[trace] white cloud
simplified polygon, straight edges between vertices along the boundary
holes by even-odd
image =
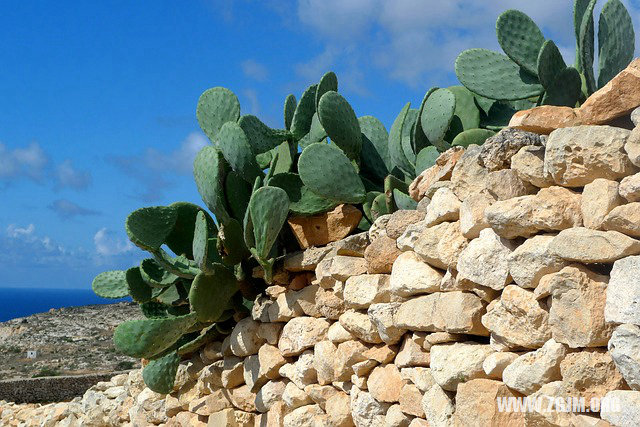
[[[66,187],[82,190],[88,188],[92,181],[91,174],[87,171],[82,171],[78,170],[73,166],[73,162],[68,158],[56,167],[54,173],[54,178],[56,182],[56,186],[58,189]]]
[[[259,81],[263,81],[267,80],[269,75],[267,67],[263,64],[259,63],[252,59],[247,59],[241,63],[241,67],[244,74],[248,77]]]
[[[26,227],[20,228],[14,224],[10,224],[7,228],[7,235],[12,238],[28,238],[34,234],[35,228],[34,224],[30,224]]]
[[[11,223],[6,230],[6,235],[12,245],[11,249],[3,256],[9,259],[26,258],[38,264],[56,263],[55,262],[76,264],[79,260],[76,256],[76,252],[67,250],[64,246],[55,242],[48,236],[41,236],[36,233],[36,228],[34,224],[30,224],[24,228]]]
[[[33,142],[24,148],[15,148],[11,149],[2,143],[0,143],[0,179],[9,181],[18,178],[25,177],[39,182],[43,177],[49,160],[47,155],[37,142]]]
[[[102,228],[97,231],[93,238],[96,252],[99,256],[108,257],[125,254],[132,252],[135,248],[131,242],[123,238],[119,238],[114,232],[109,230],[106,228]]]
[[[209,145],[206,137],[200,132],[192,132],[182,141],[177,149],[170,152],[162,152],[154,148],[147,149],[144,156],[144,163],[151,169],[158,171],[172,171],[181,174],[191,174],[193,169],[193,162],[197,154],[204,146]]]
[[[99,215],[100,212],[90,209],[81,206],[75,203],[65,199],[57,199],[51,203],[48,207],[63,219],[69,219],[73,218],[77,216],[90,216]]]

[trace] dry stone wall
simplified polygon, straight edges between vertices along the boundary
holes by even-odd
[[[640,127],[631,130],[603,125],[581,125],[552,131],[548,137],[512,128],[505,129],[481,146],[457,147],[445,153],[410,186],[411,194],[419,203],[417,211],[400,211],[379,218],[368,232],[287,256],[275,275],[275,284],[256,300],[251,316],[241,320],[226,341],[210,343],[179,368],[174,392],[164,397],[145,388],[139,371],[101,383],[73,402],[44,405],[0,404],[0,425],[268,426],[572,426],[640,426],[640,192]],[[539,404],[522,411],[505,411],[500,402],[526,397]],[[585,399],[585,409],[565,405],[566,399]],[[615,403],[592,409],[590,402],[605,398]]]

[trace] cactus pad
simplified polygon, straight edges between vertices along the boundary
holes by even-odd
[[[240,104],[235,94],[231,91],[223,87],[215,87],[205,91],[200,97],[198,101],[196,112],[197,119],[201,128],[211,141],[214,141],[215,137],[223,124],[230,121],[235,122],[240,116]]]
[[[417,202],[408,195],[394,188],[393,193],[393,197],[395,205],[399,210],[415,210],[417,207]]]
[[[114,299],[122,298],[129,295],[125,272],[120,270],[108,271],[101,273],[95,277],[92,283],[92,290],[99,296],[103,298]]]
[[[162,318],[167,317],[167,310],[168,306],[164,304],[154,301],[150,301],[139,305],[143,315],[147,318]]]
[[[251,184],[244,180],[240,175],[233,171],[230,171],[225,178],[224,183],[225,193],[227,205],[232,216],[236,219],[241,220],[244,216],[251,193]]]
[[[164,288],[173,284],[179,277],[163,269],[159,263],[153,258],[144,259],[140,264],[140,272],[144,281],[150,286],[160,288]]]
[[[193,258],[195,262],[200,268],[202,270],[206,270],[208,258],[209,242],[209,234],[205,216],[203,212],[199,212],[197,217],[193,234],[193,241],[192,246]]]
[[[126,271],[126,279],[129,291],[129,293],[135,302],[144,303],[150,301],[152,298],[152,289],[143,279],[139,267],[132,267]]]
[[[498,17],[496,24],[496,30],[498,41],[503,50],[509,58],[533,75],[537,75],[537,60],[540,49],[545,40],[544,36],[533,20],[521,11],[511,9],[504,12]]]
[[[599,64],[598,87],[602,87],[629,64],[633,59],[635,48],[635,36],[632,19],[624,5],[618,0],[610,0],[605,3],[599,19],[598,34],[599,56]]]
[[[451,142],[455,136],[462,131],[479,127],[480,119],[480,112],[476,104],[474,94],[465,87],[460,85],[446,88],[451,91],[455,97],[455,104],[454,117],[444,139]],[[454,127],[454,121],[458,125]]]
[[[126,230],[129,238],[134,244],[142,249],[150,251],[154,251],[158,249],[162,246],[173,229],[177,219],[177,210],[171,207],[159,206],[147,207],[136,210],[129,215],[126,220]]]
[[[496,133],[487,129],[482,129],[478,128],[474,129],[467,130],[457,135],[452,142],[452,146],[458,146],[467,147],[472,144],[481,145],[485,142],[485,140],[494,135]]]
[[[415,171],[414,167],[405,156],[402,144],[403,129],[410,109],[410,103],[407,103],[400,112],[393,123],[389,135],[388,148],[391,162],[404,173],[411,176]]]
[[[302,181],[298,175],[293,173],[282,173],[274,176],[269,182],[270,186],[282,188],[286,192],[290,202],[289,209],[293,214],[306,216],[313,215],[331,210],[339,204],[335,201],[319,196],[303,185]]]
[[[420,120],[423,131],[430,143],[442,151],[444,147],[440,147],[446,133],[453,118],[456,106],[456,99],[454,94],[450,90],[442,88],[435,91],[430,95],[426,101]]]
[[[440,155],[440,153],[435,146],[429,146],[422,149],[418,154],[416,160],[416,175],[418,175],[435,164],[436,160]]]
[[[243,130],[237,123],[231,122],[227,122],[222,127],[219,132],[216,140],[221,151],[226,160],[234,171],[244,178],[247,182],[252,183],[256,177],[261,175],[262,172],[257,163],[248,140]]]
[[[158,319],[135,320],[125,322],[118,326],[114,333],[114,342],[117,349],[123,353],[132,357],[145,358],[150,358],[166,350],[170,347],[190,328],[196,323],[196,314],[189,314],[183,316],[177,317]]]
[[[455,68],[456,74],[461,83],[471,91],[485,97],[500,100],[514,100],[528,98],[540,95],[543,90],[536,77],[523,70],[506,56],[499,53],[483,49],[470,49],[462,52],[456,59]]]
[[[235,293],[239,290],[238,285],[233,272],[220,264],[214,264],[212,274],[199,274],[193,281],[189,294],[189,299],[192,311],[196,313],[198,321],[203,322],[216,322],[227,308],[230,300]]]
[[[204,202],[209,209],[216,217],[218,222],[223,221],[229,218],[224,195],[224,178],[227,174],[228,166],[221,152],[212,146],[205,146],[199,152],[194,161],[194,176],[198,190]]]
[[[538,73],[537,71],[538,77],[542,85],[546,88],[550,87],[560,72],[566,68],[566,64],[558,48],[552,40],[546,40],[542,46],[539,53],[537,62]]]
[[[331,91],[338,92],[338,82],[337,77],[335,73],[330,71],[323,75],[318,84],[316,93],[315,102],[316,109],[317,111],[321,97],[327,92]]]
[[[344,203],[361,203],[365,196],[364,186],[355,169],[349,160],[341,150],[331,145],[320,143],[314,143],[304,149],[298,160],[298,170],[303,184],[316,194],[334,201]]]
[[[341,95],[334,91],[328,91],[322,97],[318,105],[318,116],[323,127],[334,144],[338,147],[351,159],[358,159],[361,149],[361,132],[358,120],[351,106]]]
[[[180,255],[184,255],[189,258],[192,258],[192,237],[195,224],[196,215],[202,211],[202,208],[194,204],[186,202],[177,202],[168,206],[176,210],[177,214],[176,222],[171,232],[164,243],[176,254]],[[215,228],[215,225],[211,217],[205,212],[206,219],[210,228]]]
[[[297,104],[296,96],[290,93],[285,99],[284,108],[284,119],[285,129],[290,130],[291,125]]]
[[[370,179],[376,181],[381,181],[389,172],[389,168],[391,167],[388,149],[388,134],[383,124],[376,118],[372,116],[363,116],[358,119],[361,131],[362,149],[360,154],[361,162],[361,174]]]
[[[378,194],[374,199],[371,205],[370,211],[372,219],[374,220],[383,215],[390,213],[387,207],[386,199],[385,194]]]
[[[596,2],[596,0],[591,0],[585,9],[580,26],[578,42],[580,63],[585,80],[587,95],[589,95],[596,90],[596,83],[593,69],[594,55],[594,24],[593,13]]]
[[[267,258],[287,217],[289,210],[289,200],[286,192],[282,188],[266,186],[259,189],[253,193],[249,205],[249,209],[253,226],[253,232],[256,242],[256,251],[261,259]]]
[[[249,254],[248,250],[244,243],[243,232],[243,228],[239,221],[232,218],[220,226],[219,231],[219,241],[224,248],[223,260],[226,265],[233,265],[239,263]]]
[[[143,369],[142,376],[146,386],[154,392],[162,394],[169,394],[173,389],[174,383],[180,360],[180,357],[176,351],[173,351],[157,359],[151,360],[145,368]]]
[[[567,67],[559,73],[554,81],[547,89],[543,98],[543,104],[548,105],[552,105],[574,107],[579,99],[581,92],[582,81],[580,75],[576,69],[572,67]]]
[[[315,100],[317,89],[317,85],[314,84],[306,89],[302,95],[293,115],[291,126],[291,132],[296,139],[301,139],[309,132],[313,116],[316,110],[316,105]]]
[[[253,115],[244,115],[239,119],[238,124],[245,134],[254,155],[264,153],[278,146],[283,141],[287,140],[290,134],[287,130],[273,129],[263,123],[260,119]]]

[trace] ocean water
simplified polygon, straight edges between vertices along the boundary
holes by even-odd
[[[91,289],[62,289],[40,288],[0,288],[0,322],[37,313],[45,312],[52,308],[57,308],[97,304],[107,304],[126,300],[128,299],[116,300],[106,299],[96,296]]]

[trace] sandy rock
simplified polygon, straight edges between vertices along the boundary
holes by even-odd
[[[489,194],[483,193],[471,195],[460,205],[460,228],[464,237],[468,239],[474,239],[478,237],[481,230],[489,227],[489,225],[485,218],[484,213],[486,208],[495,202],[495,198]]]
[[[348,311],[340,316],[339,321],[342,326],[353,335],[364,342],[371,343],[381,343],[382,340],[375,325],[371,321],[367,314],[352,311]]]
[[[228,356],[224,358],[223,365],[223,369],[221,375],[221,382],[224,387],[229,389],[234,388],[244,383],[243,368],[243,359],[238,357],[232,356]]]
[[[484,360],[483,365],[483,369],[486,375],[490,378],[501,380],[504,369],[516,359],[520,356],[516,353],[510,352],[496,352],[491,354]]]
[[[542,146],[542,142],[540,136],[534,133],[512,128],[505,128],[485,141],[481,148],[479,159],[479,164],[491,171],[509,169],[511,165],[511,160],[516,153],[523,147],[528,146]]]
[[[399,401],[401,390],[405,383],[405,382],[396,366],[392,364],[387,364],[387,365],[375,367],[369,375],[367,382],[368,390],[373,398],[380,402],[387,402],[391,403]]]
[[[305,427],[314,425],[314,421],[316,417],[325,415],[325,412],[321,409],[319,405],[316,404],[312,405],[307,405],[297,408],[284,416],[283,423],[283,427]]]
[[[410,334],[406,334],[394,362],[398,368],[417,367],[428,367],[430,363],[430,355],[423,347],[424,337],[415,332]]]
[[[308,394],[310,398],[324,410],[325,408],[326,401],[333,396],[341,392],[331,385],[310,384],[305,387],[304,391]]]
[[[539,189],[529,183],[520,179],[515,171],[510,169],[505,169],[497,171],[490,172],[487,177],[485,182],[488,194],[497,200],[507,200],[516,197],[533,194]]]
[[[455,391],[459,384],[476,378],[482,378],[486,377],[482,365],[487,356],[495,351],[488,345],[481,344],[470,341],[460,343],[454,343],[434,345],[431,349],[431,361],[430,365],[433,378],[444,390]]]
[[[257,412],[256,408],[255,403],[256,394],[251,392],[246,384],[241,386],[230,390],[224,389],[222,390],[223,394],[230,400],[234,407],[246,412]]]
[[[285,389],[282,394],[282,399],[289,409],[295,409],[302,406],[312,404],[313,402],[312,400],[304,390],[297,387],[292,381],[286,384]]]
[[[347,279],[343,291],[344,299],[347,307],[357,309],[367,309],[371,304],[378,303],[389,302],[390,280],[390,276],[385,274],[366,274],[351,277]]]
[[[332,258],[330,269],[331,277],[336,280],[343,281],[354,275],[363,274],[367,273],[367,263],[366,258],[346,256],[336,256]]]
[[[299,388],[304,389],[307,385],[317,383],[317,372],[314,365],[314,354],[312,350],[308,350],[303,352],[294,363],[289,363],[282,366],[279,371],[281,376],[287,378],[295,384]]]
[[[428,188],[432,186],[436,182],[450,179],[454,167],[465,151],[463,147],[453,147],[443,153],[436,159],[436,163],[431,167],[423,171],[409,186],[409,194],[414,200],[419,201],[424,198]]]
[[[334,243],[331,245],[338,255],[360,257],[364,257],[364,252],[369,244],[370,242],[368,232],[362,232],[347,237]]]
[[[354,340],[352,341],[348,341],[338,344],[336,353],[335,354],[335,360],[334,367],[336,379],[338,381],[349,381],[354,372],[352,368],[354,364],[368,360],[363,354],[369,349],[362,342]]]
[[[258,329],[257,333],[259,337],[263,339],[269,344],[273,345],[277,345],[278,339],[280,335],[283,325],[279,323],[261,323]]]
[[[606,295],[605,316],[606,322],[627,323],[640,324],[640,313],[637,308],[640,301],[640,284],[637,279],[640,271],[640,256],[631,256],[614,262]]]
[[[604,220],[602,226],[603,229],[607,230],[620,232],[629,236],[637,238],[640,238],[640,213],[638,210],[640,207],[640,202],[634,202],[628,204],[616,207],[610,211]]]
[[[498,235],[510,239],[521,236],[528,237],[540,231],[562,230],[582,225],[581,202],[581,195],[564,188],[555,186],[542,189],[535,195],[522,196],[503,201],[498,201],[485,209],[485,218]]]
[[[425,417],[431,427],[447,427],[451,425],[451,418],[455,409],[453,397],[437,384],[435,384],[427,391],[425,393],[422,400],[422,406]]]
[[[406,330],[395,326],[394,324],[393,317],[397,311],[401,304],[402,303],[381,303],[379,304],[372,304],[368,309],[367,314],[372,324],[376,327],[381,339],[388,344],[395,344],[401,339]],[[331,335],[331,328],[328,334]]]
[[[640,390],[640,326],[629,324],[624,324],[618,326],[614,331],[608,345],[608,349],[612,358],[617,368],[624,378],[629,387],[635,390]]]
[[[331,242],[337,241],[345,237],[355,229],[359,222],[362,216],[361,211],[351,205],[344,204],[338,206],[331,211],[325,213],[312,216],[290,216],[287,221],[301,248],[305,249],[314,246],[323,246]]]
[[[616,231],[604,231],[592,230],[581,227],[578,227],[561,231],[553,240],[549,246],[549,251],[554,254],[566,260],[579,262],[587,264],[594,263],[611,263],[622,258],[640,253],[640,241],[636,240]]]
[[[386,214],[378,217],[371,226],[369,230],[368,229],[369,241],[373,241],[379,237],[386,235],[386,227],[390,218],[391,218],[391,214]]]
[[[401,375],[404,379],[408,381],[415,386],[423,393],[430,389],[435,383],[430,368],[426,367],[404,367],[400,369]]]
[[[253,426],[254,420],[254,414],[237,410],[232,408],[228,408],[210,415],[208,419],[208,423],[205,425],[212,426],[244,427]]]
[[[628,155],[631,162],[636,166],[640,166],[640,127],[636,126],[631,132],[624,147],[625,151]]]
[[[549,322],[553,338],[558,342],[566,344],[571,348],[604,346],[608,342],[613,329],[611,325],[605,324],[604,312],[605,308],[605,299],[601,296],[605,294],[609,278],[591,271],[584,266],[575,264],[564,268],[560,271],[546,276],[540,281],[540,285],[536,290],[536,294],[551,295]]]
[[[457,425],[464,426],[478,425],[479,426],[513,426],[524,425],[524,414],[516,411],[508,412],[499,410],[498,400],[502,398],[519,397],[520,394],[511,390],[503,383],[499,381],[487,379],[474,379],[468,382],[460,384],[456,394],[456,406],[454,414],[454,418]]]
[[[343,392],[338,392],[327,399],[325,403],[325,408],[329,421],[331,427],[353,427],[354,425],[350,409],[350,396]]]
[[[623,149],[629,134],[628,130],[606,126],[581,126],[571,128],[559,129],[551,133],[546,145],[545,158],[545,170],[554,180],[557,184],[570,187],[581,187],[598,178],[614,180],[630,175],[636,170]]]
[[[630,202],[636,202],[640,201],[640,173],[624,177],[620,182],[618,190],[620,195],[625,199]]]
[[[317,373],[317,377],[319,385],[326,385],[331,383],[336,380],[335,369],[334,371],[335,358],[337,347],[332,341],[321,341],[314,345],[314,358],[313,365]]]
[[[411,226],[398,240],[398,246],[402,251],[412,250],[416,253],[427,263],[437,268],[446,269],[450,267],[455,268],[460,254],[468,244],[468,240],[462,235],[459,222],[446,222],[429,228],[425,228],[418,234],[411,236],[406,235],[412,232]],[[407,244],[408,240],[413,240],[413,243]],[[401,240],[406,236],[407,240]]]
[[[623,389],[627,387],[621,374],[616,367],[611,355],[603,349],[594,349],[567,354],[560,365],[562,380],[569,395],[579,397],[584,397],[587,403],[594,397],[601,398],[610,391],[617,389]]]
[[[424,220],[425,216],[425,212],[421,212],[416,210],[399,210],[390,215],[386,228],[386,233],[389,238],[393,239],[397,239],[404,233],[408,226]]]
[[[640,425],[640,391],[616,390],[606,394],[605,397],[609,404],[601,408],[600,414],[602,419],[609,422],[615,426],[635,426]]]
[[[458,273],[457,280],[462,283],[469,282],[497,290],[503,289],[511,280],[509,273],[509,267],[508,258],[514,248],[513,244],[505,239],[500,238],[492,229],[488,228],[481,231],[479,238],[472,240],[467,247],[463,250],[458,259],[457,268]]]
[[[551,332],[548,325],[549,313],[541,303],[537,301],[533,293],[515,285],[509,285],[503,291],[500,299],[490,304],[487,308],[487,312],[481,319],[482,323],[491,333],[492,337],[496,338],[510,348],[539,348],[551,338]]]
[[[278,347],[283,356],[287,357],[299,354],[306,349],[314,346],[316,342],[321,341],[325,338],[330,324],[327,320],[310,317],[297,317],[288,322],[284,327],[278,343]]]
[[[351,394],[350,408],[354,423],[358,427],[363,427],[376,426],[380,427],[384,426],[385,414],[390,405],[387,403],[382,403],[375,400],[368,392],[359,390],[357,387],[353,387]]]
[[[402,388],[399,397],[399,401],[401,409],[404,413],[410,415],[418,417],[424,417],[424,412],[421,403],[423,395],[420,391],[415,385],[411,384],[405,384]]]
[[[533,185],[540,188],[545,188],[553,185],[553,181],[544,171],[544,158],[545,148],[541,146],[525,146],[518,151],[511,159],[511,167],[516,173],[520,179]]]
[[[354,339],[354,336],[343,327],[339,322],[334,322],[330,327],[328,331],[327,336],[328,340],[336,344]]]
[[[554,237],[553,235],[537,235],[528,239],[511,253],[508,258],[509,271],[514,281],[520,286],[524,288],[535,288],[544,275],[556,272],[565,267],[569,263],[556,255],[550,253],[549,246]]]
[[[346,311],[344,301],[338,294],[338,293],[332,290],[327,290],[319,289],[316,294],[316,308],[321,315],[327,319],[336,320]]]
[[[524,394],[531,394],[536,391],[544,384],[561,379],[560,364],[566,354],[566,346],[552,339],[546,342],[543,347],[535,351],[521,355],[503,370],[503,382],[512,389]]]
[[[286,322],[303,314],[303,311],[297,301],[297,292],[286,291],[288,292],[281,293],[271,305],[268,309],[269,317],[269,322]]]
[[[629,114],[640,105],[640,61],[636,58],[623,70],[613,78],[605,85],[594,93],[583,103],[579,109],[579,113],[584,123],[593,124],[605,124],[616,118]]]
[[[394,262],[391,273],[390,286],[391,292],[397,295],[408,296],[425,293],[435,292],[439,290],[439,286],[443,276],[442,272],[435,269],[423,261],[415,252],[409,251],[402,253]]]
[[[264,340],[259,337],[257,333],[259,327],[259,323],[250,318],[246,318],[239,321],[234,328],[230,336],[230,346],[231,350],[235,356],[244,357],[257,353]]]
[[[615,181],[608,180],[603,178],[598,178],[585,186],[582,195],[581,209],[583,218],[584,226],[591,229],[601,229],[606,216],[616,207],[624,203],[624,200],[620,196],[618,190],[619,184]]]
[[[549,134],[556,129],[574,126],[581,124],[581,120],[573,108],[560,106],[544,105],[525,110],[517,111],[511,118],[508,127],[514,128],[539,134]]]
[[[303,251],[287,254],[284,260],[284,268],[289,271],[295,272],[306,271],[314,271],[319,262],[331,251],[331,247],[312,247]]]
[[[408,427],[413,417],[408,415],[403,412],[399,404],[395,404],[390,407],[387,412],[385,416],[385,427]]]
[[[446,221],[457,221],[459,218],[459,211],[461,203],[451,189],[444,187],[439,189],[438,189],[431,199],[431,202],[427,208],[425,219],[424,219],[428,226],[433,226]]]
[[[367,272],[372,274],[383,273],[381,274],[391,273],[391,269],[394,261],[400,255],[400,251],[396,245],[396,241],[386,236],[382,236],[371,242],[365,251],[364,258],[367,263]],[[350,275],[354,275],[353,271]]]
[[[464,202],[470,195],[482,192],[485,188],[485,179],[489,171],[479,163],[482,147],[475,145],[470,145],[457,162],[452,172],[451,179],[451,188],[460,201]]]
[[[257,393],[255,403],[257,410],[262,413],[266,412],[277,402],[281,401],[287,383],[281,380],[276,381],[269,381],[264,385],[260,389]]]

